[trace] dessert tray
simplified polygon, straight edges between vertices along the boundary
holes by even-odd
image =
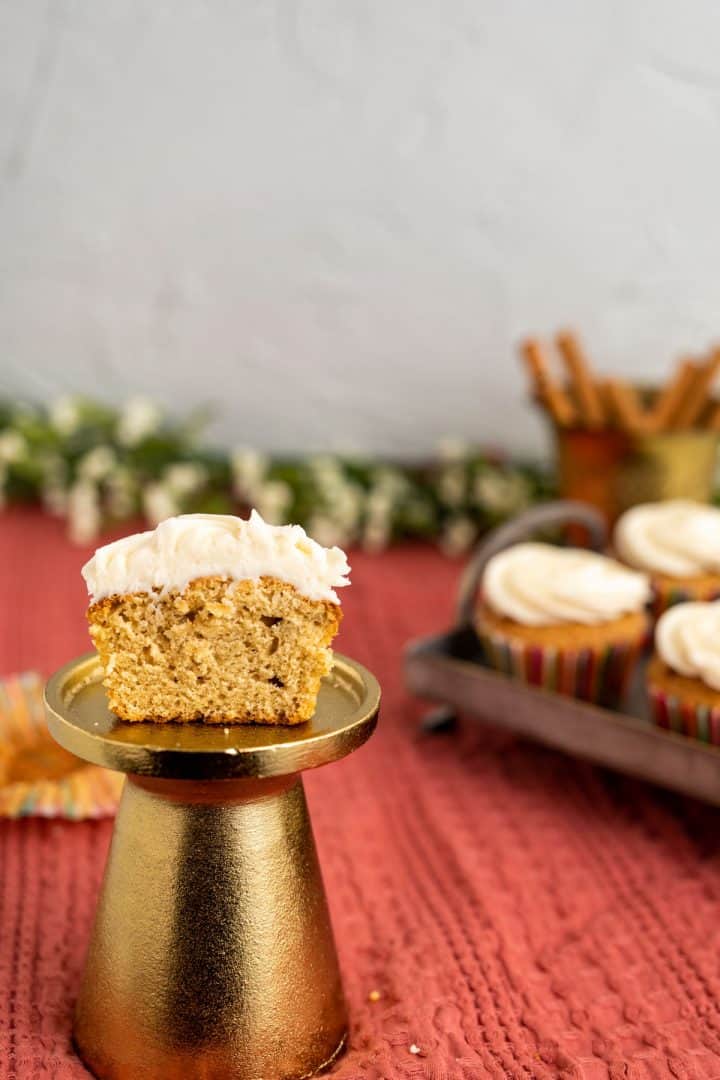
[[[482,542],[472,558],[460,584],[455,627],[447,633],[411,642],[406,649],[404,663],[406,684],[412,693],[442,704],[423,719],[424,731],[449,730],[455,723],[460,712],[570,754],[720,806],[720,748],[656,726],[647,718],[644,697],[644,663],[640,664],[621,711],[610,710],[523,683],[489,667],[471,624],[479,582],[487,561],[500,550],[549,530],[571,529],[574,540],[579,531],[594,550],[606,548],[606,527],[600,514],[580,502],[554,502],[533,509],[494,531]]]

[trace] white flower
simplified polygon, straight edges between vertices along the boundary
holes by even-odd
[[[363,504],[364,494],[357,484],[350,482],[343,482],[337,490],[330,503],[331,514],[349,534],[354,533],[360,518]]]
[[[162,483],[152,482],[146,486],[142,493],[143,512],[152,526],[156,526],[162,521],[179,513],[179,508],[174,496],[170,489]]]
[[[42,478],[41,495],[44,507],[51,513],[60,516],[64,515],[67,509],[68,493],[66,485],[68,472],[68,468],[64,459],[57,454],[45,454],[41,462],[42,472]]]
[[[372,553],[376,553],[383,550],[387,547],[391,537],[391,530],[389,522],[374,521],[370,520],[366,524],[363,530],[361,540],[362,545],[365,550]]]
[[[469,452],[469,448],[467,443],[460,439],[448,437],[439,441],[437,445],[437,451],[439,459],[444,462],[449,463],[461,462],[467,458]]]
[[[450,465],[442,470],[439,476],[437,485],[439,497],[445,505],[455,508],[461,506],[467,494],[467,483],[464,465]]]
[[[328,455],[319,455],[312,458],[308,461],[308,467],[314,478],[321,486],[325,485],[329,482],[344,480],[343,471],[338,460]]]
[[[245,448],[238,448],[231,453],[230,461],[235,493],[242,499],[253,501],[254,491],[264,478],[268,467],[268,462],[265,456],[255,451]]]
[[[16,462],[26,455],[28,447],[25,437],[20,433],[11,429],[0,432],[0,462],[7,464],[11,464]]]
[[[134,476],[130,469],[125,466],[119,466],[107,477],[106,486],[108,510],[113,517],[121,519],[128,517],[133,513],[136,507],[137,489],[137,484]]]
[[[70,538],[76,544],[86,544],[92,541],[98,534],[102,520],[100,504],[96,485],[86,480],[77,480],[69,490],[67,502],[67,508]]]
[[[48,483],[43,485],[42,492],[42,499],[43,505],[48,512],[57,516],[65,516],[68,505],[68,492],[64,486],[53,483]]]
[[[389,519],[392,513],[393,503],[392,496],[384,490],[377,488],[373,488],[368,493],[365,505],[366,517],[376,522],[384,522]]]
[[[196,492],[204,486],[208,478],[207,469],[201,464],[189,462],[181,462],[169,466],[164,470],[163,479],[174,495],[178,497],[188,496]]]
[[[486,468],[476,476],[474,484],[474,498],[477,505],[492,514],[507,515],[517,512],[526,507],[530,500],[530,489],[526,478],[518,473],[505,472],[495,468]]]
[[[452,519],[448,522],[440,541],[441,548],[448,555],[455,556],[465,553],[474,543],[477,533],[476,527],[472,520],[463,516],[459,516]]]
[[[310,536],[323,546],[330,547],[337,545],[342,547],[347,541],[347,537],[337,522],[325,515],[315,513],[309,522],[307,531]]]
[[[374,470],[373,475],[373,483],[375,488],[380,491],[393,498],[398,497],[406,493],[409,485],[406,477],[397,469],[391,466],[383,466]]]
[[[78,475],[83,479],[98,482],[106,478],[115,466],[117,461],[115,451],[108,445],[99,445],[87,452],[80,460],[77,467]]]
[[[262,517],[270,524],[276,525],[285,523],[292,499],[292,491],[287,483],[280,481],[269,481],[260,485],[255,492],[254,503],[256,508]]]
[[[118,441],[124,446],[130,447],[135,446],[149,436],[158,431],[162,418],[162,412],[154,402],[144,396],[137,396],[130,399],[123,408],[118,420],[116,432]]]
[[[75,396],[69,395],[63,395],[55,400],[49,407],[49,415],[51,426],[60,434],[64,436],[72,435],[80,427],[81,417],[81,400]]]

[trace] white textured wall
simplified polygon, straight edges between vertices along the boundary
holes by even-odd
[[[279,448],[342,446],[418,454],[448,431],[526,447],[541,444],[541,431],[526,405],[512,343],[524,332],[569,322],[581,326],[609,368],[644,373],[661,369],[673,354],[720,336],[720,5],[714,0],[523,0],[0,0],[0,391],[37,398],[81,388],[118,399],[141,388],[180,409],[202,400],[222,403],[219,437]]]

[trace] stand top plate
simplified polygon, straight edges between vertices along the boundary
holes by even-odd
[[[123,722],[108,710],[98,656],[93,652],[68,663],[51,677],[44,692],[49,731],[61,746],[88,762],[118,771],[170,779],[205,780],[251,777],[260,778],[285,775],[316,767],[344,757],[364,743],[374,731],[379,707],[380,689],[375,677],[357,662],[335,653],[332,672],[323,680],[314,716],[305,724],[290,726],[230,724]]]

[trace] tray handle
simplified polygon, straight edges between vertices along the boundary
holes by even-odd
[[[482,540],[472,556],[461,578],[456,609],[457,627],[461,629],[472,624],[477,591],[482,574],[489,559],[502,550],[514,544],[530,540],[538,531],[555,526],[580,525],[588,531],[591,548],[599,551],[605,548],[607,541],[607,528],[604,517],[596,510],[588,505],[577,501],[554,501],[532,508],[493,530]]]

